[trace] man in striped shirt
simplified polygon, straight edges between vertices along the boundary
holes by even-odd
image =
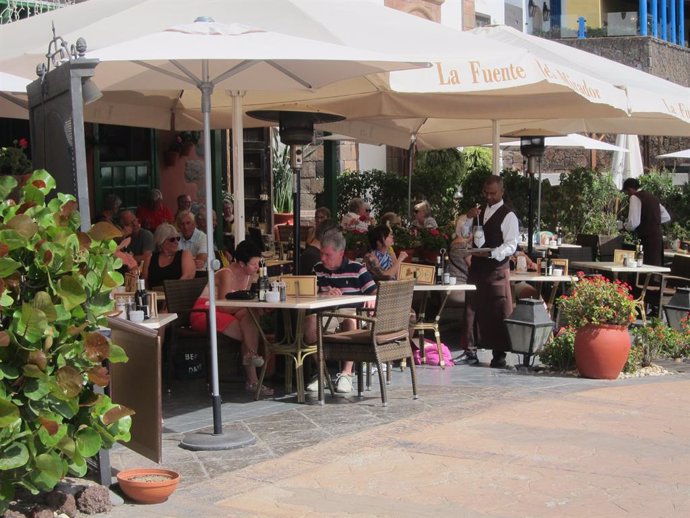
[[[320,261],[314,267],[314,271],[317,277],[317,285],[320,293],[337,296],[344,295],[375,294],[377,288],[374,279],[364,265],[358,262],[348,260],[344,255],[345,239],[341,232],[337,230],[332,230],[325,233],[321,242]],[[343,362],[343,368],[336,378],[336,393],[348,393],[352,391],[352,375],[353,361]],[[316,325],[315,318],[311,316],[305,324],[305,339],[312,344],[316,341]],[[356,326],[355,319],[342,319],[341,324],[342,330],[353,330]],[[310,383],[306,390],[317,387],[317,383]]]

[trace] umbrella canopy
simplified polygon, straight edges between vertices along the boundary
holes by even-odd
[[[549,40],[528,35],[504,26],[481,27],[470,32],[489,41],[505,43],[513,47],[513,54],[500,61],[469,60],[437,63],[434,69],[391,73],[391,87],[407,93],[404,99],[388,92],[379,95],[379,115],[373,118],[360,113],[350,111],[346,99],[333,103],[333,109],[348,116],[348,120],[327,125],[323,129],[351,136],[362,142],[408,148],[411,135],[415,136],[418,149],[437,149],[499,141],[499,135],[526,128],[535,128],[562,133],[634,133],[648,135],[690,136],[690,111],[687,107],[690,89],[622,64]],[[620,110],[614,115],[605,115],[605,110],[613,108],[601,102],[607,93],[615,94],[617,88],[625,97],[626,110]],[[516,62],[514,52],[520,50],[526,53]],[[516,88],[500,90],[509,84]]]
[[[30,82],[30,80],[11,74],[0,72],[0,116],[11,118],[28,119],[28,113],[26,95],[26,87]]]
[[[622,134],[617,136],[616,145],[625,149],[627,152],[615,152],[612,161],[612,166],[613,178],[618,189],[621,189],[624,181],[629,178],[639,178],[643,173],[643,162],[639,143],[639,139],[637,135]]]
[[[657,154],[656,158],[690,158],[690,149],[685,149],[687,150],[683,150],[675,152],[658,155]]]

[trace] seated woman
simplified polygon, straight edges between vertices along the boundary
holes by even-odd
[[[396,279],[400,268],[400,264],[407,256],[406,251],[401,251],[397,258],[392,247],[394,243],[393,233],[391,229],[388,225],[379,225],[370,229],[368,234],[371,250],[365,257],[365,263],[375,279]]]
[[[427,201],[423,201],[414,205],[414,218],[411,225],[414,227],[421,229],[434,229],[439,227],[436,221],[431,215],[431,207]]]
[[[264,359],[258,355],[259,334],[258,330],[246,308],[216,307],[216,326],[218,332],[241,342],[242,354],[242,361],[246,374],[245,390],[250,393],[256,393],[258,382],[256,368],[264,365]],[[257,278],[261,259],[261,251],[252,241],[244,240],[235,248],[235,262],[231,263],[229,267],[218,270],[215,275],[216,300],[225,300],[227,294],[235,291],[248,290]],[[207,328],[206,312],[193,312],[190,317],[190,324],[193,329],[199,332],[205,332]],[[209,289],[208,284],[204,289],[194,305],[195,310],[201,308],[205,309],[209,308]],[[263,397],[273,395],[273,389],[262,385],[260,393]]]
[[[371,209],[367,203],[361,198],[353,198],[348,205],[348,212],[341,218],[341,226],[343,230],[351,231],[366,232],[370,226],[376,223],[371,216]]]
[[[151,289],[162,286],[164,280],[183,279],[190,279],[194,278],[196,270],[193,258],[188,250],[179,250],[180,235],[175,227],[169,223],[160,223],[154,234],[154,241],[155,251],[145,257],[141,275],[146,281],[147,288]]]

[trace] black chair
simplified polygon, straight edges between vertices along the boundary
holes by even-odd
[[[210,364],[210,342],[208,330],[202,333],[190,328],[190,317],[193,312],[201,312],[208,313],[208,309],[192,309],[195,303],[207,284],[207,278],[195,278],[184,280],[165,280],[163,286],[166,298],[166,304],[168,312],[177,314],[177,318],[172,324],[166,337],[167,346],[166,377],[169,391],[172,380],[175,376],[175,359],[178,352],[183,351],[196,352],[203,355],[205,362],[205,368]],[[218,334],[218,351],[223,346],[234,346],[240,343],[222,334]],[[206,375],[208,381],[208,372],[206,368]]]

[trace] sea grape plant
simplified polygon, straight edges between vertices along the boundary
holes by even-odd
[[[97,223],[87,232],[80,232],[80,218],[75,197],[61,193],[49,198],[57,184],[46,170],[36,170],[22,188],[17,202],[8,196],[18,183],[13,177],[0,178],[0,261],[0,513],[5,509],[20,486],[34,493],[51,490],[67,473],[82,477],[87,471],[86,459],[117,442],[129,440],[132,410],[113,403],[99,388],[107,387],[110,380],[106,362],[123,362],[127,359],[123,349],[112,343],[98,330],[107,325],[106,316],[112,309],[110,291],[124,281],[117,269],[123,264],[114,254],[119,230],[109,223]]]

